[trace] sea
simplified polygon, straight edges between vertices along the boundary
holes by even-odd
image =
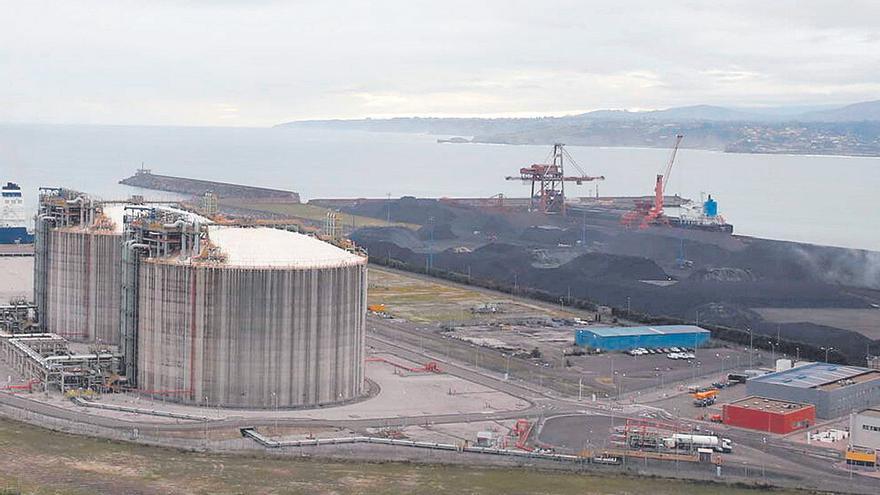
[[[441,144],[434,135],[281,128],[185,127],[0,124],[0,180],[18,182],[34,209],[39,186],[77,189],[105,199],[119,199],[140,191],[117,183],[143,166],[157,173],[280,188],[299,192],[303,199],[339,197],[488,197],[502,192],[507,197],[526,197],[528,186],[504,178],[533,163],[543,163],[552,147],[535,145]],[[877,217],[880,188],[880,158],[857,157],[748,154],[682,149],[678,154],[666,192],[696,199],[709,194],[718,201],[720,213],[743,235],[880,251],[880,221]],[[671,153],[666,149],[567,146],[570,155],[588,175],[605,175],[605,181],[566,188],[569,195],[589,196],[600,195],[651,195],[656,173],[662,173]],[[171,196],[148,192],[146,196],[161,199]]]

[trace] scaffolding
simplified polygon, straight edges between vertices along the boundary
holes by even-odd
[[[215,193],[211,191],[207,191],[200,199],[200,209],[201,213],[208,217],[215,217],[219,212],[219,196]]]
[[[326,213],[322,234],[328,239],[337,240],[340,236],[338,224],[338,212],[331,210]]]

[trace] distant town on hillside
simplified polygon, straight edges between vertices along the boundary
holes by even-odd
[[[434,118],[412,117],[383,119],[331,120],[296,121],[280,124],[279,127],[304,127],[429,134],[461,137],[447,142],[458,143],[529,144],[549,144],[560,141],[570,145],[648,147],[668,147],[673,136],[680,132],[688,136],[685,147],[741,153],[811,154],[823,155],[880,156],[880,100],[843,106],[801,110],[795,107],[741,109],[704,105],[671,108],[666,110],[635,112],[619,110],[603,110],[561,117],[515,118]]]

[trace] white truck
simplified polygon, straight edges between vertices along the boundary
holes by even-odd
[[[716,452],[727,453],[732,453],[732,440],[711,435],[674,434],[674,435],[665,439],[666,448],[671,448],[686,450],[696,450],[702,448],[712,449]]]

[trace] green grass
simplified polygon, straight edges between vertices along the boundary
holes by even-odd
[[[632,477],[593,476],[515,468],[494,468],[396,463],[366,463],[245,455],[211,455],[106,441],[54,432],[0,418],[0,493],[67,494],[104,493],[121,494],[144,493],[191,494],[399,494],[415,493],[436,494],[607,494],[648,493],[660,495],[751,495],[759,491],[744,488]]]

